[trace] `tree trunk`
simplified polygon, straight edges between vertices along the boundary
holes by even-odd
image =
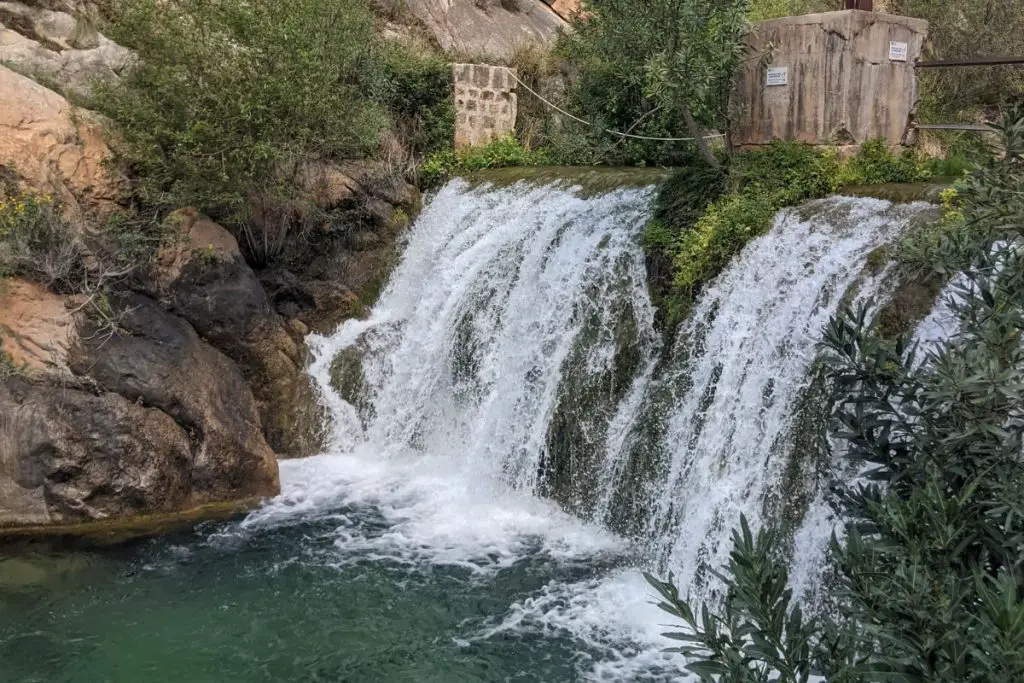
[[[712,152],[706,138],[703,130],[697,123],[693,117],[687,105],[683,104],[681,108],[683,117],[690,134],[694,139],[701,156],[711,167],[717,170],[721,170],[721,165],[719,161]]]

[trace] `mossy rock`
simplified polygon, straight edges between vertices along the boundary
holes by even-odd
[[[940,182],[923,182],[921,183],[891,183],[856,185],[841,188],[839,194],[846,196],[874,198],[890,201],[896,203],[926,202],[938,204],[941,200],[940,193],[952,185],[950,183]]]
[[[4,554],[15,554],[20,550],[37,551],[41,548],[52,549],[114,545],[140,538],[163,535],[194,526],[202,522],[225,521],[240,517],[256,507],[262,502],[263,497],[250,497],[232,501],[206,503],[186,510],[134,516],[40,525],[0,527],[0,548]]]
[[[875,323],[878,333],[885,338],[892,339],[908,333],[929,314],[934,307],[943,289],[943,283],[935,279],[924,281],[912,279],[907,279],[899,284],[890,300],[877,316]]]
[[[358,344],[344,349],[336,356],[331,365],[330,371],[331,385],[340,398],[354,407],[364,425],[372,419],[374,412],[368,393],[363,360],[365,347]]]
[[[514,167],[484,170],[470,174],[467,179],[474,184],[489,184],[499,187],[506,187],[522,182],[537,185],[555,184],[567,189],[573,188],[580,197],[593,197],[626,188],[641,188],[655,185],[663,181],[671,175],[672,170],[663,168],[584,167],[541,166],[539,167]]]

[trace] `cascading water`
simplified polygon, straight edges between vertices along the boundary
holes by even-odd
[[[502,190],[454,181],[437,195],[418,219],[402,262],[367,321],[349,321],[332,336],[313,340],[317,358],[312,372],[334,413],[334,456],[285,467],[286,494],[251,523],[345,499],[371,502],[384,510],[390,530],[374,537],[345,536],[344,542],[409,561],[457,563],[483,573],[540,555],[567,563],[604,558],[621,567],[626,548],[659,571],[672,570],[683,587],[708,596],[715,587],[705,571],[725,562],[732,525],[744,514],[756,528],[769,515],[781,514],[794,491],[810,502],[793,515],[793,578],[806,595],[814,581],[833,522],[810,472],[790,446],[795,404],[808,385],[821,329],[849,291],[870,298],[882,280],[862,274],[870,252],[893,238],[922,209],[869,199],[832,198],[780,214],[771,232],[753,243],[702,295],[670,358],[663,357],[646,286],[639,235],[648,217],[650,190],[621,190],[585,200],[569,190],[520,184]],[[585,667],[593,678],[620,679],[674,670],[660,653],[660,620],[644,602],[650,595],[633,569],[619,568],[573,581],[552,581],[540,592],[513,604],[503,619],[467,637],[486,638],[531,627],[566,631],[592,648]],[[635,508],[632,542],[609,533],[624,499]],[[653,420],[657,439],[641,438]]]
[[[667,466],[657,473],[644,532],[660,565],[672,569],[681,585],[700,589],[703,570],[724,566],[731,548],[731,531],[743,514],[756,530],[769,515],[776,516],[785,508],[785,498],[813,485],[813,481],[793,481],[809,463],[800,463],[814,454],[792,452],[787,438],[793,425],[795,403],[810,384],[809,370],[816,357],[820,332],[856,282],[858,297],[871,298],[881,283],[881,278],[862,278],[862,267],[871,251],[895,237],[923,207],[862,199],[832,198],[780,213],[771,232],[751,244],[727,271],[704,292],[689,322],[684,326],[681,366],[673,371],[671,380],[686,387],[671,412],[662,444]],[[808,570],[803,564],[824,548],[800,547],[794,570],[798,576]],[[812,528],[821,521],[811,514],[806,522]]]
[[[814,361],[821,327],[842,301],[887,293],[884,249],[922,206],[895,206],[877,200],[833,198],[781,213],[769,233],[751,242],[697,301],[692,315],[668,344],[656,330],[640,242],[654,190],[622,189],[589,196],[562,186],[475,187],[455,180],[430,201],[411,232],[402,261],[367,320],[349,321],[328,337],[314,337],[312,374],[333,417],[330,448],[320,457],[281,463],[283,494],[242,520],[99,553],[82,552],[47,563],[0,560],[0,679],[16,681],[119,681],[249,683],[324,681],[451,683],[686,680],[678,655],[666,654],[665,621],[638,569],[674,574],[684,591],[713,600],[718,587],[708,571],[726,559],[731,528],[744,513],[755,526],[771,519],[787,526],[793,589],[813,603],[833,519],[819,475],[831,450],[821,437],[821,393]],[[920,329],[923,343],[941,333],[942,307]]]

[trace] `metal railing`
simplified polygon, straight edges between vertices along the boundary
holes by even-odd
[[[942,60],[928,60],[924,61],[918,60],[914,65],[916,69],[926,69],[968,67],[1000,66],[1009,65],[1019,66],[1024,65],[1024,57],[994,57],[992,58],[981,58]],[[954,123],[925,124],[915,122],[912,127],[919,130],[958,131],[975,132],[990,132],[991,128],[987,125]]]

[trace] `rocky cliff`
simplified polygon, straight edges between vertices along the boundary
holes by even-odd
[[[487,58],[507,61],[511,59],[518,47],[537,45],[546,46],[553,42],[559,31],[567,27],[567,22],[548,3],[541,0],[404,0],[404,7],[427,27],[444,50],[463,59]],[[558,0],[558,6],[564,10],[571,4],[566,0]],[[394,5],[398,3],[384,0],[385,4]]]
[[[348,218],[347,229],[326,226],[309,240],[297,242],[271,270],[257,271],[246,261],[235,237],[200,212],[183,207],[145,234],[122,228],[114,251],[158,239],[160,247],[122,268],[123,254],[113,253],[113,276],[103,241],[113,224],[143,222],[132,213],[130,177],[117,167],[107,142],[113,131],[102,118],[68,100],[85,95],[97,80],[116,80],[133,55],[105,38],[82,19],[88,8],[76,7],[74,17],[55,3],[48,9],[0,1],[0,269],[0,538],[23,534],[143,531],[176,519],[192,519],[248,506],[279,491],[277,458],[307,456],[322,449],[322,416],[314,389],[304,371],[308,355],[303,338],[312,328],[323,331],[364,310],[394,259],[397,236],[418,204],[416,190],[374,163],[297,169],[292,175],[314,204]],[[20,203],[53,202],[67,231],[51,249],[58,256],[75,255],[76,284],[4,271],[4,215],[17,219]]]

